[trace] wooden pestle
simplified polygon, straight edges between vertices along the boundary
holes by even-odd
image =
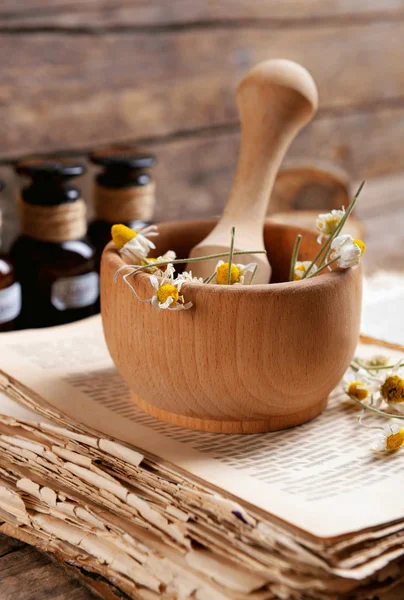
[[[241,124],[241,139],[238,164],[231,192],[222,216],[210,234],[191,250],[190,257],[197,257],[229,251],[230,235],[232,226],[236,227],[235,250],[264,250],[263,228],[272,187],[281,162],[290,144],[299,131],[312,117],[316,111],[318,103],[318,95],[316,86],[311,76],[305,68],[291,61],[275,59],[260,63],[248,73],[240,83],[237,90],[237,102]],[[234,256],[234,262],[244,264],[255,262],[258,266],[254,280],[255,284],[269,283],[271,273],[271,267],[265,254]],[[191,270],[195,276],[206,278],[212,274],[217,263],[217,259],[188,263],[187,270]]]

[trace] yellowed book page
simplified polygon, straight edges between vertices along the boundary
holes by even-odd
[[[13,393],[23,385],[45,400],[48,406],[43,405],[44,414],[51,416],[50,406],[89,427],[128,443],[138,449],[158,456],[187,472],[268,513],[320,538],[330,538],[404,518],[404,505],[401,495],[396,492],[404,486],[404,472],[400,453],[378,459],[369,451],[374,432],[360,427],[357,422],[358,409],[337,390],[331,397],[328,407],[320,417],[310,423],[287,431],[250,435],[230,435],[194,432],[160,422],[142,412],[131,403],[126,385],[115,370],[104,342],[100,318],[96,317],[78,323],[56,328],[5,334],[0,337],[0,389]],[[381,352],[380,347],[364,346],[358,349],[359,355],[366,356]],[[396,351],[388,350],[392,362],[402,356]],[[26,403],[32,396],[31,391],[26,397]]]

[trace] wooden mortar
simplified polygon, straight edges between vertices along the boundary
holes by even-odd
[[[186,300],[195,305],[188,311],[157,310],[149,304],[138,302],[121,278],[114,284],[114,272],[125,263],[111,242],[104,250],[101,271],[101,308],[105,338],[116,367],[131,389],[133,400],[140,408],[160,419],[180,426],[213,432],[234,433],[253,433],[277,430],[301,424],[317,416],[325,407],[328,396],[341,379],[353,356],[359,336],[362,289],[361,267],[331,272],[300,282],[287,282],[293,244],[300,229],[283,224],[267,223],[264,230],[264,240],[273,271],[272,284],[246,286],[226,286],[185,283],[181,290]],[[190,250],[212,230],[216,220],[167,223],[160,225],[155,257],[172,248],[181,257],[187,257]],[[315,233],[307,231],[303,236],[299,260],[310,260],[318,250]],[[147,274],[139,274],[130,278],[140,298],[151,298],[153,290]]]

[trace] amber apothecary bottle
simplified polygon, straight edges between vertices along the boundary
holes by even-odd
[[[0,211],[0,332],[11,331],[15,328],[16,320],[20,313],[21,309],[21,289],[20,285],[16,280],[16,276],[14,266],[6,255],[2,251],[2,242],[1,238],[2,224],[2,215]],[[0,180],[0,191],[4,186]]]
[[[104,247],[111,239],[111,225],[121,223],[135,229],[152,223],[155,204],[155,185],[151,178],[149,170],[155,162],[155,156],[151,154],[132,147],[122,146],[101,149],[93,152],[90,156],[90,161],[103,169],[95,177],[93,189],[93,204],[95,217],[88,229],[89,238],[97,250],[98,265]]]
[[[95,250],[86,237],[86,209],[78,188],[70,184],[70,179],[83,174],[85,170],[81,164],[73,160],[49,159],[28,159],[19,163],[16,168],[17,173],[29,179],[28,185],[22,189],[18,202],[20,215],[21,235],[14,243],[10,252],[22,289],[22,309],[18,324],[19,328],[43,327],[67,323],[92,315],[97,311],[99,292],[99,276],[96,270],[96,261]]]

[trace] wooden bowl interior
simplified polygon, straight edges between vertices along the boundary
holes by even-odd
[[[317,243],[317,236],[314,232],[297,227],[278,223],[266,223],[264,227],[264,241],[272,271],[271,283],[288,282],[291,257],[296,237],[300,232],[303,236],[299,252],[299,260],[312,260],[317,253],[320,247]],[[215,225],[216,220],[203,220],[199,221],[189,221],[159,224],[159,236],[153,239],[156,244],[156,249],[149,254],[153,257],[158,257],[168,250],[174,250],[179,258],[187,258],[191,249],[208,235]],[[183,265],[178,265],[177,271],[183,271]],[[237,231],[236,233],[236,247],[237,245]],[[246,248],[247,251],[254,248]]]

